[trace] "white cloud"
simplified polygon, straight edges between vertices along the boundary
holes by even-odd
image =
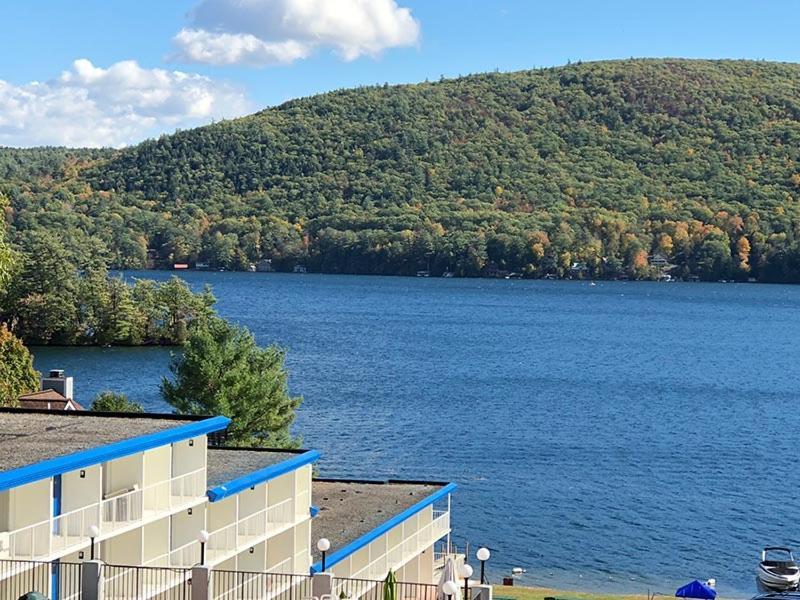
[[[202,0],[190,14],[190,26],[181,30],[172,40],[178,51],[172,58],[181,61],[219,65],[238,64],[256,66],[287,64],[309,56],[318,48],[331,48],[348,62],[364,55],[377,57],[384,49],[415,45],[419,39],[421,27],[408,8],[399,7],[395,0]]]
[[[204,76],[177,71],[141,68],[134,60],[117,62],[106,69],[95,66],[88,59],[79,59],[56,79],[44,83],[34,82],[18,86],[0,80],[0,146],[64,145],[69,146],[122,146],[180,127],[190,127],[221,118],[238,116],[247,112],[250,107],[242,91],[229,85]]]

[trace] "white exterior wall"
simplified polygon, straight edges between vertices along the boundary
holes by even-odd
[[[207,531],[214,532],[237,522],[237,495],[233,495],[225,498],[217,502],[209,503],[207,509]]]
[[[0,532],[5,532],[10,530],[10,500],[11,490],[5,490],[0,493]]]
[[[362,579],[383,579],[390,569],[402,574],[406,581],[411,581],[433,583],[434,559],[433,547],[435,541],[449,533],[449,519],[434,521],[433,506],[427,506],[340,562],[326,569],[338,577]]]
[[[100,543],[100,550],[99,557],[107,563],[118,565],[141,565],[143,562],[143,528],[138,528],[122,534],[115,536]]]
[[[310,536],[311,523],[309,519],[298,524],[294,529],[294,560],[292,572],[296,574],[308,573],[311,565]]]
[[[102,499],[103,487],[103,473],[100,465],[95,465],[65,473],[61,477],[61,515],[81,508],[86,507],[98,502]]]
[[[129,490],[135,487],[143,488],[143,453],[139,453],[110,461],[103,464],[103,495],[106,497],[118,493],[123,490]]]
[[[196,541],[200,531],[206,529],[206,507],[203,505],[192,507],[190,515],[188,509],[172,515],[171,538],[171,549],[175,550],[191,542]]]
[[[11,529],[18,529],[50,519],[52,515],[52,479],[46,479],[18,487],[10,490],[10,502],[9,525]]]
[[[172,453],[170,444],[144,452],[144,486],[149,486],[156,483],[170,479],[172,476]]]
[[[266,548],[267,566],[267,571],[271,572],[290,573],[293,569],[293,565],[289,564],[293,557],[294,549],[294,533],[291,528],[267,540]]]
[[[239,506],[238,511],[240,519],[257,513],[267,508],[267,483],[261,483],[253,488],[249,488],[237,494]]]
[[[266,568],[266,542],[261,542],[249,549],[244,551],[237,556],[237,570],[249,572],[264,572]]]
[[[168,557],[164,560],[159,560],[170,552],[170,518],[165,518],[154,522],[146,524],[143,528],[143,560],[144,564],[152,564],[155,566],[168,566],[169,562]],[[152,561],[157,561],[156,563],[152,563]]]
[[[176,442],[172,444],[172,477],[176,477],[206,467],[207,437],[204,435],[193,438]]]

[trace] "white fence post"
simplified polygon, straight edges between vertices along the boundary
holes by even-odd
[[[81,586],[81,596],[82,600],[104,600],[104,563],[99,560],[89,560],[83,562],[81,567],[82,571]]]
[[[210,591],[211,575],[209,566],[196,565],[192,567],[191,582],[191,600],[211,600]]]

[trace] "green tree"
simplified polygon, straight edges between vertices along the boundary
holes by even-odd
[[[33,367],[33,357],[21,341],[10,332],[5,324],[0,324],[0,406],[16,406],[20,395],[37,389],[39,384],[39,374]]]
[[[144,412],[144,408],[139,403],[129,400],[125,394],[109,391],[104,391],[97,394],[92,403],[90,410],[98,412],[125,412],[140,413]]]
[[[213,318],[191,330],[182,353],[173,355],[170,369],[175,379],[162,378],[161,391],[164,398],[179,414],[208,415],[223,415],[232,418],[227,440],[230,445],[245,446],[294,447],[299,442],[291,437],[290,427],[302,398],[289,396],[283,351],[275,346],[261,348],[247,329],[233,325],[219,318]]]
[[[0,297],[2,297],[2,293],[9,282],[11,278],[14,261],[14,256],[11,249],[5,239],[5,225],[4,220],[0,217]],[[2,193],[0,193],[0,215],[2,215],[8,203]]]
[[[78,296],[79,280],[76,268],[63,244],[55,234],[43,231],[26,234],[22,239],[19,266],[13,276],[4,305],[12,317],[10,321],[14,332],[29,344],[70,344],[75,342],[78,326]]]

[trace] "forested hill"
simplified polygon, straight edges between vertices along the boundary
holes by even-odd
[[[0,187],[14,206],[7,214],[17,241],[24,230],[45,229],[80,240],[93,237],[95,250],[116,267],[141,267],[149,260],[162,267],[177,262],[205,262],[216,268],[241,269],[266,257],[280,270],[303,264],[311,271],[406,274],[430,267],[433,274],[479,275],[504,270],[532,276],[659,277],[666,269],[653,263],[670,262],[672,276],[800,282],[800,65],[741,61],[633,60],[580,64],[514,73],[490,73],[431,83],[344,90],[289,102],[247,117],[166,136],[117,152],[62,154],[61,167],[48,178],[31,167],[3,175],[10,151],[0,151]]]

